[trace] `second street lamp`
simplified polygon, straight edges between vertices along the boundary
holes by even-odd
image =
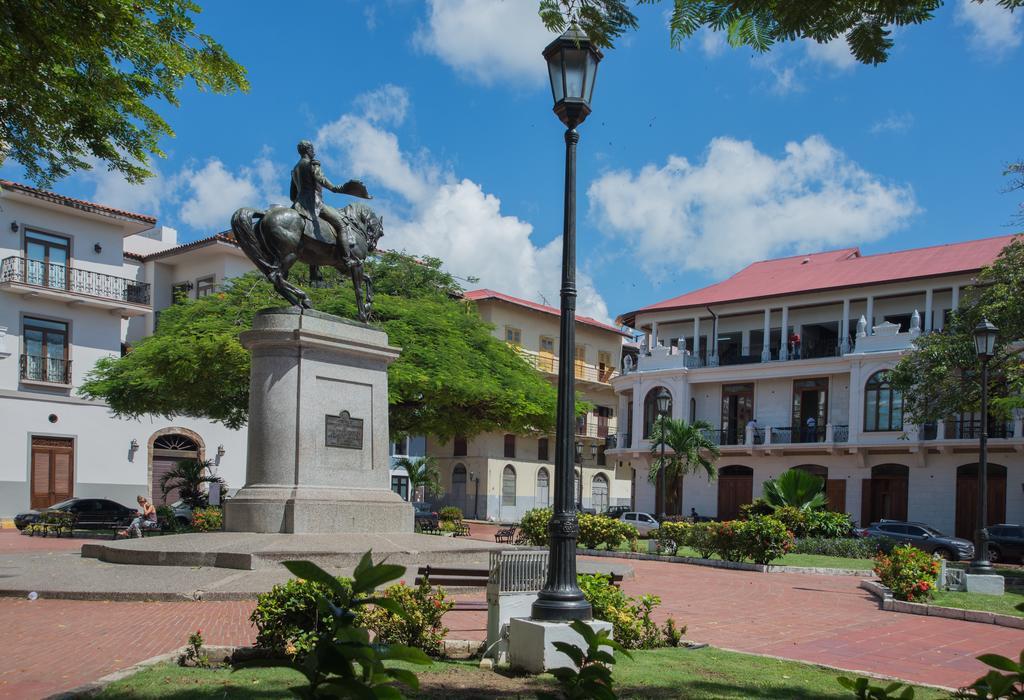
[[[658,508],[658,516],[659,522],[663,522],[666,516],[665,511],[665,501],[667,500],[666,485],[665,454],[665,447],[664,420],[669,414],[671,402],[671,395],[665,387],[661,387],[655,397],[655,401],[658,418],[661,424],[660,430],[661,440],[661,452],[659,466],[659,486],[660,496]]]
[[[980,422],[978,472],[978,495],[975,537],[975,554],[968,570],[969,574],[990,575],[995,573],[988,556],[987,505],[988,469],[987,463],[988,413],[988,364],[994,355],[998,329],[985,318],[973,330],[976,353],[981,363],[980,394]]]
[[[577,583],[576,548],[579,532],[578,518],[573,506],[575,390],[574,363],[567,361],[575,354],[576,264],[575,257],[576,209],[576,146],[580,138],[576,129],[590,113],[590,103],[601,53],[575,25],[544,48],[554,103],[553,110],[566,127],[565,175],[559,353],[563,361],[559,363],[556,420],[555,481],[554,511],[549,526],[550,539],[547,580],[530,611],[534,620],[566,621],[592,618],[592,611]]]

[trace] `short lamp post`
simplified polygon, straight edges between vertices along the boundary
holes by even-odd
[[[665,450],[664,419],[668,416],[670,408],[671,395],[665,387],[661,387],[655,397],[655,401],[657,414],[662,423],[661,428],[661,438],[659,472],[658,471],[660,497],[658,507],[658,518],[659,522],[663,522],[666,516],[665,511],[665,503],[667,498],[666,487]]]
[[[473,516],[474,520],[478,520],[479,486],[480,478],[470,471],[470,480],[474,482],[475,486]]]
[[[995,573],[988,557],[988,537],[987,522],[988,458],[987,451],[988,429],[988,364],[994,355],[998,329],[985,318],[976,327],[973,332],[976,353],[981,363],[980,410],[981,419],[979,442],[977,524],[975,532],[975,555],[967,571],[971,574],[990,575]]]
[[[572,358],[575,352],[576,264],[576,146],[580,138],[576,129],[591,112],[590,103],[601,53],[577,27],[573,26],[547,46],[542,53],[547,63],[554,104],[552,109],[565,126],[565,172],[559,358]],[[575,389],[574,362],[559,362],[557,398],[554,511],[549,527],[550,538],[547,580],[531,610],[533,620],[567,622],[578,619],[589,620],[592,616],[592,608],[577,585],[576,548],[579,532],[578,518],[573,507],[573,437],[575,412]]]
[[[581,441],[577,440],[574,445],[575,453],[575,461],[578,471],[575,472],[575,485],[574,487],[577,513],[582,512],[582,499],[583,477],[582,452],[582,445]]]

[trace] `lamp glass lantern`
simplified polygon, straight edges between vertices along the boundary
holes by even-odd
[[[574,446],[575,452],[575,460],[577,463],[581,462],[582,456],[582,444],[580,441],[576,441]]]
[[[656,409],[658,414],[662,416],[667,415],[669,411],[669,407],[671,400],[671,395],[667,389],[662,386],[659,391],[655,396]]]
[[[548,45],[542,53],[547,63],[554,104],[553,110],[559,118],[569,129],[573,129],[584,121],[591,111],[590,104],[595,83],[598,64],[604,55],[577,26],[573,26]]]
[[[597,443],[595,442],[590,444],[590,454],[591,458],[595,458],[597,454],[598,448]]]
[[[973,334],[977,356],[983,360],[991,359],[994,355],[995,345],[998,333],[998,328],[986,319],[983,319],[974,329]]]

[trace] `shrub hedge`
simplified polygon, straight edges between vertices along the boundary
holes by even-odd
[[[890,554],[878,554],[874,570],[883,584],[892,590],[894,597],[900,600],[915,602],[930,599],[936,587],[936,579],[940,570],[940,563],[928,553],[909,545],[893,547]]]
[[[795,553],[866,559],[872,559],[880,552],[890,551],[895,541],[884,538],[871,538],[849,537],[838,538],[818,537],[797,538],[793,551]]]
[[[580,513],[578,517],[580,531],[578,542],[585,548],[596,549],[603,545],[609,550],[614,550],[624,542],[636,540],[639,536],[637,528],[622,521],[603,516]]]
[[[519,526],[520,531],[525,538],[528,544],[535,546],[548,546],[549,537],[548,528],[553,512],[551,507],[531,509],[525,512],[520,521]]]

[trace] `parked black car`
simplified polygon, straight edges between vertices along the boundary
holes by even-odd
[[[620,519],[622,515],[632,510],[631,506],[627,505],[615,505],[608,508],[599,514],[616,520]]]
[[[15,525],[20,531],[29,524],[37,522],[43,513],[50,511],[70,512],[76,516],[76,527],[86,529],[94,529],[120,527],[128,526],[136,515],[137,511],[107,499],[83,498],[72,498],[41,510],[31,510],[17,514],[14,518]]]
[[[942,559],[955,560],[969,560],[973,558],[974,552],[973,543],[967,540],[948,536],[925,523],[888,520],[882,520],[856,531],[859,536],[887,538],[901,545],[909,544]]]
[[[1024,561],[1024,525],[1000,524],[988,527],[989,537],[989,559],[994,562],[1017,561]]]

